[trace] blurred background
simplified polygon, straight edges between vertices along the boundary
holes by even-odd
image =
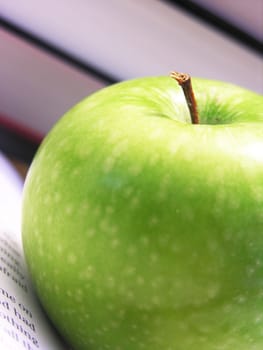
[[[263,0],[257,0],[205,0],[185,1],[151,0],[22,0],[0,0],[0,82],[0,151],[22,166],[22,172],[25,172],[33,157],[41,140],[59,118],[73,105],[84,97],[105,86],[122,80],[151,75],[168,75],[171,70],[186,72],[192,75],[231,82],[263,94]]]

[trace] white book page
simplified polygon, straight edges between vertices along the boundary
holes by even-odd
[[[67,348],[62,343],[43,312],[37,299],[34,294],[25,264],[22,248],[20,229],[21,215],[21,203],[23,183],[16,172],[12,167],[0,153],[0,346],[1,350],[58,350]]]

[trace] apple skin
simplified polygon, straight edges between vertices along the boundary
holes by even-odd
[[[27,177],[24,189],[22,231],[25,255],[36,290],[47,313],[59,331],[75,349],[104,350],[263,350],[263,96],[223,82],[192,79],[201,121],[200,125],[192,125],[181,88],[170,77],[150,77],[123,82],[106,88],[85,99],[65,114],[49,133],[38,150]]]

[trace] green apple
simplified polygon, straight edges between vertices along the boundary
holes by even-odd
[[[74,349],[109,350],[263,350],[263,96],[224,82],[192,79],[200,118],[199,124],[192,124],[184,95],[179,85],[171,77],[149,77],[119,83],[106,88],[85,99],[74,107],[55,125],[38,150],[27,177],[24,190],[22,231],[25,254],[33,282],[42,304],[56,327]]]

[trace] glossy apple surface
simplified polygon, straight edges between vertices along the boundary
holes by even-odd
[[[38,295],[54,324],[75,349],[105,350],[263,350],[263,97],[235,86],[220,82],[192,79],[198,105],[201,124],[191,124],[183,93],[175,81],[167,76],[133,80],[114,85],[92,95],[71,109],[55,126],[43,142],[32,164],[26,182],[24,192],[22,233],[26,258]]]

